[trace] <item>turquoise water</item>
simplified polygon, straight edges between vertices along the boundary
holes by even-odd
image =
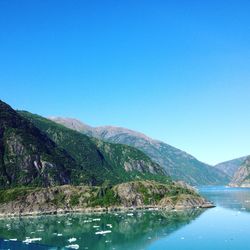
[[[200,189],[200,192],[210,200],[214,201],[217,207],[212,209],[208,209],[190,225],[185,226],[168,237],[165,237],[148,246],[146,249],[154,250],[158,249],[185,250],[196,250],[200,249],[205,250],[246,250],[250,249],[250,189],[218,187],[205,187]]]
[[[204,210],[199,209],[182,212],[142,211],[125,213],[94,215],[72,214],[57,216],[42,216],[36,217],[4,219],[0,220],[0,239],[0,249],[73,249],[102,249],[131,250],[139,249],[199,250],[250,250],[250,189],[234,189],[222,187],[206,187],[200,188],[200,192],[209,199],[215,202],[216,208]]]

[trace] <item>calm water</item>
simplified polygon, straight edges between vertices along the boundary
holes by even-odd
[[[95,215],[82,215],[78,214],[72,215],[34,217],[18,219],[0,219],[0,249],[52,249],[105,249],[130,250],[141,249],[198,250],[250,250],[250,189],[233,189],[222,187],[200,188],[200,192],[209,199],[215,202],[217,206],[216,208],[204,210],[193,210],[182,212],[171,212],[153,211]]]

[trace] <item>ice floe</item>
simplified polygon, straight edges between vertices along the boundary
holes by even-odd
[[[66,248],[75,249],[79,249],[79,245],[77,244],[72,244],[67,246],[66,247]]]
[[[106,231],[101,231],[95,232],[96,235],[100,234],[103,235],[109,233],[111,233],[111,230],[104,230]]]
[[[84,220],[84,223],[91,223],[93,221],[91,220]]]
[[[67,240],[69,241],[67,242],[71,243],[76,241],[77,239],[75,238],[71,238]]]
[[[102,219],[98,218],[96,218],[91,221],[100,221]]]
[[[34,238],[26,237],[26,238],[23,242],[23,243],[27,243],[28,244],[36,241],[40,241],[43,239],[41,238]]]

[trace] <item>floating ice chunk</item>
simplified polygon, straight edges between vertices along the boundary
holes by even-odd
[[[92,222],[92,220],[84,220],[84,223],[88,223]]]
[[[66,247],[66,248],[75,249],[79,249],[79,245],[77,244],[72,244],[67,246]]]
[[[109,233],[111,233],[111,230],[107,230],[105,231],[101,231],[95,232],[96,235],[99,234],[103,235]]]
[[[76,241],[78,239],[74,238],[69,238],[71,239],[67,239],[69,240],[67,241],[71,243]]]
[[[41,238],[34,238],[26,237],[26,240],[23,241],[23,243],[27,243],[28,244],[36,241],[40,241],[43,239]]]

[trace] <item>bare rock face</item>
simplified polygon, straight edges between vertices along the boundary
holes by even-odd
[[[148,181],[138,182],[132,182],[120,184],[116,186],[114,190],[123,206],[128,207],[136,206],[151,205],[166,209],[182,209],[189,208],[206,207],[210,207],[214,205],[212,204],[197,194],[195,190],[191,187],[186,188],[179,184],[175,183],[171,186],[168,186],[161,184]]]
[[[135,171],[139,172],[143,174],[148,173],[155,175],[156,174],[167,176],[166,171],[158,164],[153,161],[145,154],[139,150],[130,146],[105,142],[101,140],[95,138],[95,142],[99,148],[102,153],[108,158],[110,162],[117,166],[121,166],[126,172],[130,172]]]
[[[181,187],[192,191],[195,192],[197,191],[194,187],[188,184],[183,181],[178,181],[174,182],[177,183],[175,184]]]
[[[234,175],[240,167],[244,162],[246,160],[247,156],[243,156],[245,157],[242,157],[228,161],[220,163],[214,166],[216,168],[228,175],[231,178],[233,178]]]
[[[152,174],[156,174],[158,171],[158,169],[154,166],[156,165],[149,164],[146,162],[142,160],[131,160],[129,161],[124,163],[124,169],[128,172],[133,171],[137,171],[142,173],[146,173],[148,172]]]
[[[14,134],[10,134],[6,141],[5,146],[5,154],[9,156],[4,157],[4,164],[7,166],[14,166],[6,168],[6,172],[10,179],[15,181],[19,183],[23,183],[25,184],[32,183],[33,180],[40,177],[43,178],[44,186],[51,186],[56,184],[55,180],[49,173],[56,170],[56,166],[52,163],[42,160],[40,153],[31,153],[28,148],[24,145],[20,136],[13,133]],[[66,179],[62,182],[67,183]]]
[[[241,166],[236,172],[234,175],[232,180],[230,184],[228,185],[238,187],[236,186],[249,187],[250,185],[250,157],[247,157],[243,164]]]
[[[143,199],[143,195],[137,191],[138,186],[137,183],[124,183],[119,185],[118,185],[116,189],[117,194],[120,200],[122,205],[126,207],[139,206],[145,205],[144,204]]]
[[[206,207],[207,205],[211,206],[211,204],[205,200],[205,199],[201,197],[197,197],[194,199],[195,198],[191,195],[180,195],[180,196],[177,201],[175,205],[175,209],[193,208],[198,207]]]
[[[73,165],[74,161],[64,152],[51,140],[29,121],[20,115],[8,105],[0,100],[0,188],[8,188],[16,186],[29,185],[35,185],[44,186],[65,184],[70,182],[70,170],[69,165]]]

